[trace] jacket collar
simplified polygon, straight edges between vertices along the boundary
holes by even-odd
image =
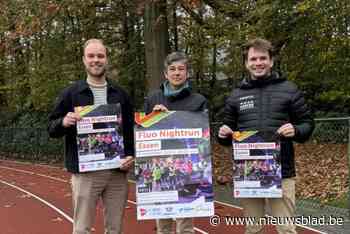
[[[86,79],[81,80],[77,81],[78,87],[78,92],[83,92],[87,90],[90,90],[89,84],[87,83]],[[107,90],[115,90],[113,91],[117,90],[113,87],[113,82],[108,78],[106,78],[107,86]]]
[[[178,93],[175,95],[167,97],[170,101],[174,101],[177,100],[182,99],[190,95],[191,93],[191,86],[189,81],[186,82],[188,82],[188,86],[184,88]],[[163,94],[164,94],[165,88],[165,82],[161,84],[160,88]]]
[[[286,80],[285,78],[281,76],[281,74],[275,71],[272,71],[271,75],[263,78],[262,79],[254,80],[249,76],[245,77],[241,83],[239,88],[246,89],[261,87],[268,86],[266,85],[278,83],[283,81]]]

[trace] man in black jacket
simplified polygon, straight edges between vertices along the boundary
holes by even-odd
[[[102,41],[98,39],[90,39],[85,43],[84,48],[83,62],[87,73],[87,79],[78,81],[68,87],[61,93],[53,110],[49,116],[49,122],[48,129],[50,137],[64,137],[65,143],[65,166],[72,175],[71,179],[73,207],[74,213],[73,234],[90,234],[94,219],[98,199],[101,198],[104,206],[105,228],[105,233],[112,234],[120,234],[122,229],[122,221],[124,208],[127,197],[127,179],[126,175],[127,171],[132,164],[134,152],[133,119],[133,109],[130,99],[124,90],[107,80],[105,74],[107,63],[107,51]],[[78,164],[77,137],[76,123],[80,120],[80,116],[74,112],[74,107],[98,104],[111,104],[119,102],[121,106],[125,157],[122,161],[120,169],[114,169],[79,173]]]
[[[231,144],[233,131],[243,131],[247,130],[270,131],[275,132],[281,136],[282,189],[283,193],[282,198],[267,198],[273,217],[291,217],[295,215],[295,166],[293,141],[300,142],[306,141],[312,133],[314,127],[314,123],[308,108],[301,92],[292,82],[288,81],[272,70],[273,64],[273,49],[270,41],[258,38],[248,42],[245,47],[244,54],[245,66],[250,76],[244,79],[239,88],[233,90],[232,94],[227,100],[225,105],[223,125],[219,128],[218,139],[221,144]],[[239,201],[243,207],[245,216],[255,217],[258,223],[260,217],[264,217],[265,213],[265,199],[261,198],[246,198]],[[278,233],[296,233],[295,225],[276,225]],[[246,225],[246,233],[263,233],[263,226],[256,223],[255,225]]]
[[[153,111],[169,111],[167,110],[176,111],[203,111],[207,109],[207,101],[205,97],[198,93],[192,92],[191,88],[188,81],[188,60],[185,54],[178,52],[173,52],[167,56],[164,62],[164,74],[166,81],[161,86],[161,88],[154,91],[147,97],[145,104],[145,111],[147,114]],[[180,219],[176,219],[176,234],[194,234],[194,230],[192,218],[182,218]],[[157,234],[172,234],[173,219],[159,219],[157,222]]]

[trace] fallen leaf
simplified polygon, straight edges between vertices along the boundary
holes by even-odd
[[[61,222],[64,220],[62,218],[58,217],[55,218],[50,221],[57,222]]]

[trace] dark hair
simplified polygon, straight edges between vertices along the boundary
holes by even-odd
[[[189,60],[186,55],[185,53],[181,52],[173,52],[169,54],[168,55],[164,61],[164,72],[166,72],[168,68],[172,63],[181,61],[182,62],[186,65],[187,71],[189,71]]]
[[[250,48],[253,48],[258,50],[267,51],[271,59],[274,55],[274,49],[271,42],[267,40],[260,38],[256,38],[251,40],[250,40],[245,44],[243,46],[243,57],[244,61],[246,61],[248,57],[248,52]]]

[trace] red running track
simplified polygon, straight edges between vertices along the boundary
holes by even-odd
[[[61,168],[43,165],[24,163],[12,161],[0,160],[0,218],[1,234],[71,234],[72,227],[71,191],[69,182],[70,174]],[[153,220],[141,221],[137,221],[136,217],[135,194],[135,185],[130,181],[129,186],[128,206],[125,208],[124,227],[124,234],[151,234],[155,233],[155,223]],[[244,233],[244,226],[241,225],[229,226],[221,224],[215,227],[210,225],[208,218],[194,218],[196,234],[206,234]],[[215,214],[222,216],[242,216],[241,208],[219,202],[215,202]],[[97,208],[97,213],[94,228],[94,233],[98,234],[103,233],[103,228],[102,209],[100,205]],[[298,226],[298,234],[307,234],[322,233],[305,227]],[[273,234],[277,233],[273,226],[265,226],[265,233]]]

